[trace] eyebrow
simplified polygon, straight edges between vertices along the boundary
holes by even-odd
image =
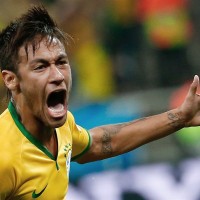
[[[29,63],[31,64],[38,63],[47,63],[45,64],[49,63],[49,61],[43,58],[37,58],[33,60]],[[63,59],[63,58],[68,60],[68,56],[65,54],[60,54],[56,59],[56,61]]]

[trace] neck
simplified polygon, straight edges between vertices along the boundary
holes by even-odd
[[[21,102],[15,103],[17,102],[13,99],[15,98],[11,98],[11,102],[12,102],[19,117],[20,122],[21,122],[28,132],[32,135],[43,144],[48,143],[51,139],[55,132],[55,129],[51,127],[46,126],[40,121],[32,115],[31,115],[30,111],[27,107],[23,106],[24,104],[24,102],[20,103]]]
[[[53,154],[55,158],[57,155],[57,150],[58,146],[57,141],[56,132],[54,128],[44,126],[41,122],[38,122],[38,121],[34,123],[34,120],[31,120],[30,117],[25,114],[24,109],[20,109],[18,108],[22,108],[16,104],[12,99],[11,101],[14,107],[12,113],[14,114],[15,112],[16,117],[30,134],[35,138]]]

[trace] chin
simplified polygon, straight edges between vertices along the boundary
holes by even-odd
[[[57,119],[50,122],[49,121],[49,126],[53,128],[58,128],[62,126],[63,126],[66,121],[66,117],[62,119]]]

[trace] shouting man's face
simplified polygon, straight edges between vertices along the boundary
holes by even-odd
[[[22,98],[24,103],[27,107],[26,111],[28,111],[30,118],[33,118],[40,123],[44,124],[46,126],[54,128],[61,126],[65,123],[67,115],[67,110],[69,94],[71,86],[71,71],[67,56],[63,45],[58,39],[54,38],[50,46],[47,43],[47,38],[40,41],[38,46],[34,53],[32,45],[28,45],[28,57],[24,47],[21,47],[19,51],[19,59],[18,72],[19,84],[20,98]]]

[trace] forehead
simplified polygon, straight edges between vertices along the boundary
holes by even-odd
[[[35,58],[36,57],[52,57],[56,56],[60,54],[64,54],[65,52],[65,48],[63,44],[56,38],[53,38],[51,41],[49,38],[45,38],[41,40],[40,38],[36,38],[34,41],[34,43],[29,42],[26,47],[25,45],[20,48],[18,54],[19,58],[19,62],[28,61],[29,61]]]

